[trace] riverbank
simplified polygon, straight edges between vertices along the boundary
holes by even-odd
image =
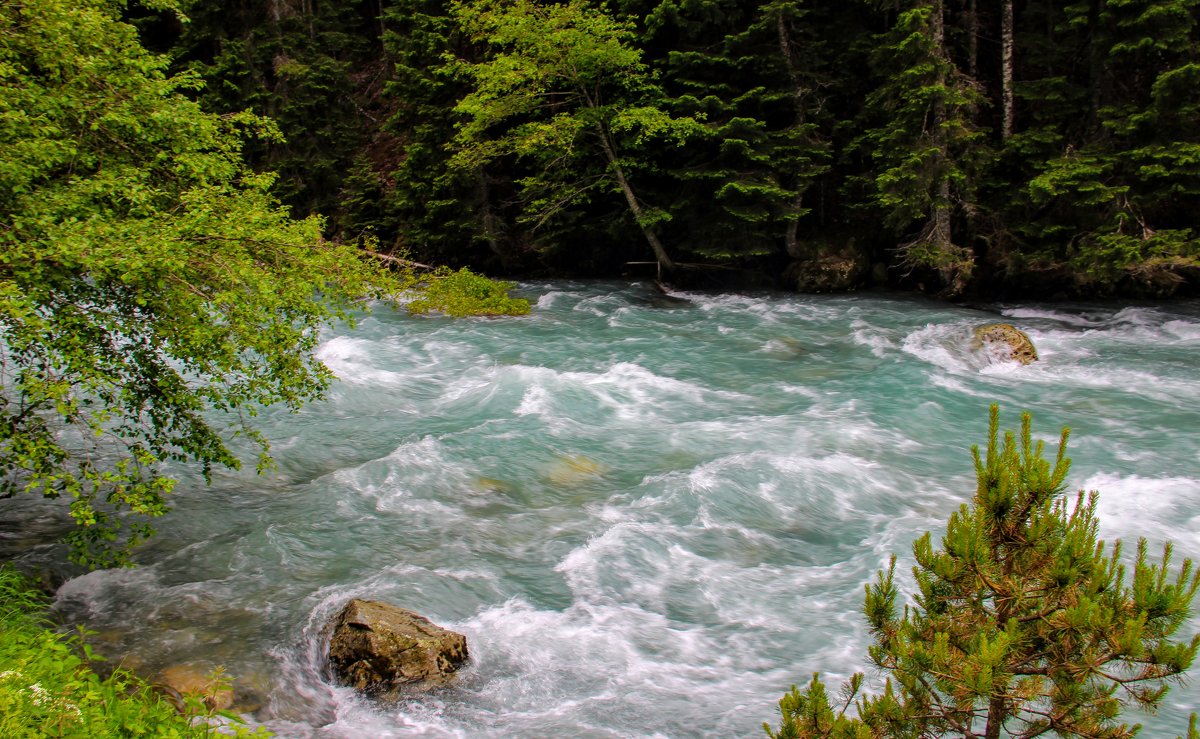
[[[122,669],[113,670],[94,654],[82,635],[58,632],[49,616],[49,603],[31,581],[6,564],[0,568],[0,735],[9,739],[40,739],[44,737],[77,737],[81,739],[124,736],[175,737],[181,739],[198,739],[215,736],[270,737],[265,731],[253,732],[212,712],[197,700],[177,696],[174,703],[145,681]],[[107,677],[100,677],[98,670],[108,673]]]

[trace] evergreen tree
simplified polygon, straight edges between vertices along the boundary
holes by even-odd
[[[247,143],[253,165],[280,170],[279,193],[300,212],[330,213],[336,234],[370,233],[428,259],[526,269],[533,263],[561,272],[612,272],[636,254],[627,244],[643,239],[659,263],[692,258],[773,271],[784,257],[804,261],[855,242],[857,250],[951,296],[977,289],[1170,294],[1195,283],[1200,271],[1196,224],[1200,211],[1198,0],[1005,0],[1001,2],[777,0],[617,0],[606,6],[582,2],[452,3],[448,0],[370,0],[337,4],[297,0],[188,2],[192,17],[173,53],[212,82],[201,96],[208,109],[226,114],[249,107],[277,118],[289,142]],[[602,37],[608,49],[571,75],[533,73],[563,69],[566,44],[596,49]],[[506,108],[502,124],[474,127],[469,118]],[[504,64],[526,80],[500,82]],[[166,35],[160,22],[146,33]]]
[[[980,95],[959,71],[949,52],[943,0],[916,0],[903,6],[891,30],[881,38],[873,63],[883,81],[867,100],[870,124],[855,144],[875,162],[872,179],[874,204],[884,213],[884,222],[904,238],[899,247],[902,262],[912,267],[935,267],[948,295],[962,294],[974,269],[974,254],[961,235],[956,236],[954,225],[964,206],[971,204],[971,173],[983,150],[982,138],[974,117]]]
[[[523,221],[535,229],[592,197],[592,191],[612,192],[621,196],[661,270],[674,266],[662,237],[662,227],[668,213],[645,203],[635,186],[634,172],[639,165],[638,152],[649,146],[671,146],[696,131],[698,124],[690,118],[673,118],[661,108],[661,93],[631,41],[630,28],[582,0],[543,5],[527,0],[496,1],[454,4],[454,18],[471,38],[490,47],[491,57],[475,64],[465,60],[457,68],[473,82],[472,91],[456,105],[464,119],[455,139],[457,149],[451,165],[467,172],[505,158],[530,165],[519,184],[524,201]]]
[[[1180,280],[1179,271],[1200,267],[1200,246],[1194,226],[1200,187],[1200,90],[1200,67],[1195,63],[1198,4],[1192,0],[1138,0],[1129,2],[1077,4],[1067,9],[1069,18],[1089,31],[1091,68],[1089,84],[1095,131],[1080,145],[1048,160],[1028,185],[1029,199],[1043,211],[1042,223],[1056,224],[1071,237],[1062,255],[1080,272],[1102,287],[1128,281],[1154,292],[1171,290]]]
[[[651,40],[668,36],[674,41],[663,66],[663,82],[672,111],[704,120],[704,128],[662,162],[659,188],[673,192],[670,208],[677,230],[692,251],[710,260],[779,255],[782,250],[797,258],[805,252],[798,237],[800,220],[809,212],[803,201],[814,180],[827,171],[830,145],[823,104],[829,76],[822,62],[825,48],[819,35],[821,23],[813,18],[807,3],[785,0],[768,3],[719,3],[657,4],[645,19]]]
[[[276,141],[249,143],[245,153],[253,167],[277,172],[276,194],[299,215],[321,214],[334,219],[333,230],[338,229],[339,198],[346,173],[370,141],[369,131],[383,122],[377,103],[382,74],[378,50],[378,6],[375,0],[331,3],[296,0],[185,2],[188,21],[174,51],[177,67],[188,67],[207,81],[200,100],[208,111],[224,114],[250,109],[275,121],[284,136]]]
[[[446,57],[474,58],[475,50],[459,31],[445,0],[391,0],[385,11],[384,47],[392,75],[385,87],[386,100],[393,111],[385,127],[392,137],[392,158],[398,160],[385,175],[389,183],[381,192],[400,244],[422,258],[461,263],[478,253],[472,246],[481,243],[506,266],[514,257],[493,191],[492,175],[486,165],[470,170],[449,167],[456,120],[455,105],[469,90],[469,84],[447,72]]]
[[[973,501],[952,515],[939,549],[934,549],[928,532],[914,544],[915,601],[898,613],[895,561],[866,589],[865,612],[875,640],[869,651],[872,663],[890,676],[884,694],[857,699],[857,718],[846,714],[862,686],[862,675],[852,678],[835,708],[817,676],[804,692],[795,688],[781,700],[782,722],[774,737],[1034,737],[1052,733],[1062,736],[1129,738],[1138,728],[1120,722],[1120,711],[1129,704],[1152,710],[1193,661],[1200,646],[1200,634],[1185,643],[1171,638],[1188,619],[1200,576],[1189,560],[1170,576],[1171,544],[1166,544],[1161,562],[1150,563],[1145,540],[1139,543],[1130,579],[1119,542],[1106,555],[1096,515],[1097,494],[1063,495],[1068,466],[1065,429],[1053,464],[1043,458],[1043,443],[1032,443],[1029,416],[1025,413],[1019,437],[1009,431],[1000,442],[997,407],[992,407],[986,453],[973,448],[978,486]]]

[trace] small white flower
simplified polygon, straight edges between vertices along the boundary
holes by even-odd
[[[32,697],[33,703],[38,706],[45,706],[54,702],[53,696],[38,683],[33,683],[28,689]]]

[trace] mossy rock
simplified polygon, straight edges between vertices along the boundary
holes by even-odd
[[[546,473],[546,479],[555,486],[562,487],[576,487],[592,480],[600,478],[606,471],[606,467],[601,463],[580,455],[569,455],[558,458]]]
[[[814,258],[796,261],[790,264],[785,271],[784,278],[786,286],[800,293],[826,293],[849,292],[857,289],[867,282],[870,272],[871,266],[865,255],[851,248],[838,253],[824,254]]]
[[[1010,324],[996,323],[977,327],[974,332],[976,348],[984,348],[995,357],[1018,362],[1026,366],[1039,359],[1037,351],[1028,335]]]

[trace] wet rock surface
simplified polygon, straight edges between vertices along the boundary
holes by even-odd
[[[976,328],[974,333],[976,348],[981,348],[986,350],[994,356],[1001,359],[1016,361],[1022,364],[1027,365],[1038,360],[1038,354],[1030,338],[1024,333],[1010,324],[997,323],[984,325]]]
[[[333,630],[329,650],[329,662],[335,677],[341,683],[377,697],[390,698],[404,690],[432,688],[445,684],[468,659],[466,639],[463,635],[440,627],[415,612],[382,602],[354,599],[332,620]]]

